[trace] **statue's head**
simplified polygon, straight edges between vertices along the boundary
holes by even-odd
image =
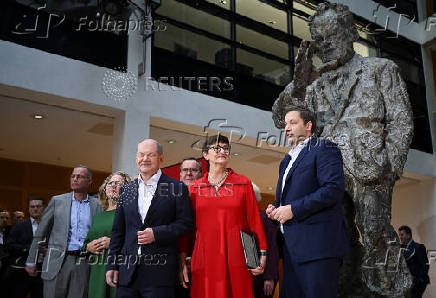
[[[359,37],[358,33],[353,21],[353,16],[347,6],[341,4],[327,3],[323,3],[318,6],[314,15],[310,17],[309,23],[311,35],[315,43],[315,52],[324,63],[335,60],[342,61],[346,60],[346,61],[354,55],[353,42],[357,41]]]

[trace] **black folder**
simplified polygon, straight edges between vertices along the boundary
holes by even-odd
[[[258,267],[260,266],[260,262],[258,253],[255,239],[253,235],[244,231],[240,231],[241,240],[245,258],[246,264],[249,269],[253,269]]]

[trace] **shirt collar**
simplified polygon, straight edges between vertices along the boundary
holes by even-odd
[[[38,224],[36,220],[37,219],[35,219],[31,217],[30,216],[31,223],[32,225],[37,224]]]
[[[162,174],[162,173],[161,169],[158,169],[158,170],[148,181],[144,182],[141,176],[141,174],[138,175],[138,180],[139,184],[143,183],[147,185],[149,185],[156,186]]]
[[[85,200],[81,201],[80,201],[75,198],[75,194],[73,190],[72,197],[72,199],[76,201],[86,203],[84,202],[89,202],[89,198],[88,193]]]
[[[310,141],[311,137],[309,137],[304,140],[304,141],[300,143],[289,151],[288,154],[292,156],[293,153],[298,151],[298,152],[302,150],[308,143]]]

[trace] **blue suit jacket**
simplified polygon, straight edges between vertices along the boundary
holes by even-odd
[[[426,247],[422,244],[416,242],[412,240],[404,249],[403,252],[404,256],[410,272],[412,274],[415,284],[418,283],[429,284],[430,282],[428,273],[429,269],[429,264]]]
[[[140,277],[143,282],[144,286],[175,286],[178,270],[177,262],[178,246],[178,238],[188,233],[192,228],[193,222],[188,189],[183,183],[162,174],[158,182],[157,188],[152,200],[144,222],[142,222],[138,207],[138,180],[136,179],[126,185],[121,189],[112,229],[108,258],[107,270],[119,270],[118,285],[128,286],[131,281],[135,269],[139,262],[147,267],[146,274]],[[151,226],[154,234],[155,242],[141,247],[141,259],[138,254],[137,232]]]
[[[298,262],[304,262],[327,258],[341,257],[349,252],[349,242],[346,234],[341,203],[344,191],[344,179],[342,157],[340,151],[335,144],[328,141],[312,138],[302,150],[293,164],[287,176],[285,186],[282,193],[282,179],[288,163],[286,158],[280,163],[279,176],[276,195],[275,207],[291,204],[294,217],[283,225],[284,230],[285,246],[292,258]]]

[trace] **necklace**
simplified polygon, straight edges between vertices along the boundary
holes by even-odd
[[[216,187],[217,189],[226,178],[228,174],[228,169],[226,169],[225,173],[221,179],[217,182],[213,182],[210,178],[210,172],[208,175],[208,180],[211,185]]]

